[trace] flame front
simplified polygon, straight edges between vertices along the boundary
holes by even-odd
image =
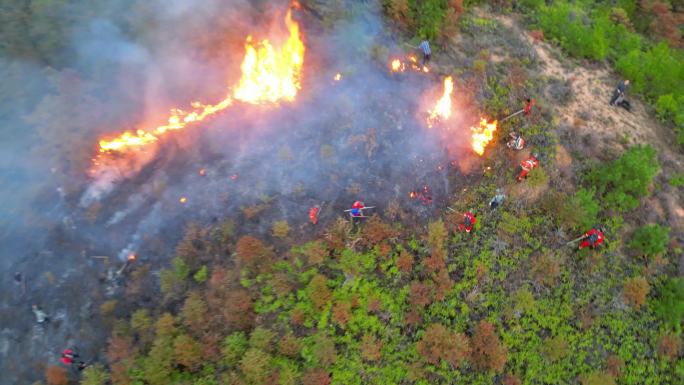
[[[235,98],[245,102],[257,104],[268,102],[274,103],[280,100],[292,101],[301,87],[300,82],[301,70],[305,49],[299,34],[299,26],[292,20],[290,11],[288,11],[285,21],[290,33],[288,40],[280,50],[275,50],[268,40],[263,40],[256,46],[251,43],[251,36],[247,38],[246,47],[246,54],[241,66],[242,72],[242,77],[234,94]]]
[[[472,135],[472,149],[479,155],[483,155],[486,145],[493,139],[493,135],[497,128],[497,121],[493,121],[492,123],[488,123],[486,118],[481,118],[480,123],[478,127],[471,127]]]
[[[401,59],[397,58],[392,59],[390,63],[390,70],[393,72],[404,72],[409,69],[419,72],[429,73],[430,72],[428,67],[419,65],[415,56],[412,55],[408,57],[408,62],[402,61]]]
[[[105,153],[114,152],[123,153],[158,141],[160,137],[169,131],[180,130],[193,123],[199,122],[223,110],[232,105],[235,99],[251,104],[275,103],[281,100],[293,101],[300,87],[300,80],[305,48],[300,36],[298,24],[292,20],[290,10],[285,17],[285,23],[289,31],[289,37],[282,47],[275,49],[268,40],[263,40],[257,44],[252,44],[252,38],[248,37],[245,46],[245,56],[241,65],[242,77],[231,96],[230,92],[222,101],[212,105],[206,105],[199,102],[191,103],[192,110],[188,111],[177,109],[172,109],[166,124],[147,130],[139,129],[125,132],[116,137],[99,140],[99,148],[100,156]],[[95,165],[99,164],[96,158]]]
[[[433,124],[438,121],[444,121],[448,119],[451,115],[452,111],[452,103],[451,96],[453,92],[453,80],[451,76],[449,76],[444,79],[444,91],[442,97],[438,101],[435,106],[433,110],[429,111],[430,115],[428,117],[427,122],[429,127],[432,127]]]

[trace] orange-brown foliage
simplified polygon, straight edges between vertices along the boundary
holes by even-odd
[[[441,359],[455,366],[459,366],[469,357],[471,348],[468,339],[464,334],[452,332],[448,330],[441,324],[432,324],[427,328],[423,337],[416,345],[417,350],[427,362],[433,365],[439,365]]]
[[[371,297],[368,299],[367,308],[368,312],[377,312],[381,310],[382,308],[382,302],[376,297]]]
[[[187,263],[191,270],[198,269],[207,258],[207,248],[204,241],[207,232],[201,228],[198,224],[192,223],[187,227],[183,238],[176,247],[176,255],[182,258]]]
[[[46,370],[46,380],[49,385],[68,385],[69,381],[66,369],[62,367],[56,366],[48,366]]]
[[[534,280],[543,285],[550,286],[554,285],[560,274],[560,267],[555,257],[546,254],[542,254],[532,258],[532,276]]]
[[[194,339],[186,335],[180,335],[174,341],[174,356],[176,363],[192,371],[196,370],[201,366],[202,362],[201,347]]]
[[[253,310],[253,303],[250,293],[246,290],[241,288],[237,288],[226,294],[224,306],[222,313],[225,322],[231,329],[242,330],[248,330],[253,324],[255,316]]]
[[[682,18],[681,13],[678,18],[666,3],[658,1],[651,5],[651,11],[654,16],[654,19],[650,26],[651,30],[657,35],[671,43],[673,46],[678,47],[682,45],[682,36],[679,27],[682,22]]]
[[[364,360],[369,361],[378,361],[381,357],[382,342],[380,341],[374,336],[367,334],[363,336],[361,344],[361,355]]]
[[[454,284],[449,275],[447,271],[444,269],[438,272],[434,278],[434,281],[436,285],[436,289],[435,296],[436,300],[440,301],[444,299],[446,295],[452,288]]]
[[[405,272],[411,272],[413,267],[414,260],[414,256],[408,252],[404,251],[402,251],[397,259],[397,265],[400,271]]]
[[[483,371],[488,371],[492,370],[498,372],[502,371],[507,360],[507,349],[500,341],[498,336],[495,331],[494,325],[483,319],[476,327],[472,340],[472,363],[476,369]]]
[[[279,272],[274,274],[270,282],[272,284],[273,288],[278,296],[285,296],[290,293],[293,289],[293,285],[288,274],[283,272]]]
[[[420,312],[415,309],[410,309],[405,315],[405,320],[404,320],[407,325],[411,325],[415,326],[420,324],[422,321],[422,317]]]
[[[681,346],[681,342],[680,338],[675,335],[669,334],[661,337],[658,343],[658,354],[671,360],[677,359]]]
[[[294,324],[299,326],[303,325],[306,319],[306,315],[303,309],[299,308],[295,308],[291,311],[290,316],[290,318],[293,323]]]
[[[273,256],[272,250],[268,248],[258,239],[251,236],[247,235],[242,237],[237,241],[236,248],[237,258],[239,264],[248,267],[257,271],[263,271],[270,263]]]
[[[623,290],[623,295],[625,302],[636,309],[639,309],[646,301],[647,296],[650,290],[650,287],[646,279],[642,277],[636,277],[630,279],[625,282]]]
[[[304,248],[304,253],[306,256],[309,263],[316,265],[321,264],[329,254],[328,250],[324,242],[320,241],[316,241],[307,244]]]
[[[430,273],[444,269],[446,265],[444,257],[442,253],[434,253],[429,257],[423,259],[423,264],[427,272]]]
[[[318,309],[322,309],[330,300],[332,296],[332,294],[327,286],[327,279],[324,275],[318,274],[313,278],[309,284],[308,290],[308,294],[310,299]]]
[[[329,385],[331,380],[328,372],[322,369],[312,369],[305,373],[302,379],[302,385]]]
[[[331,226],[331,227],[326,233],[325,237],[329,244],[331,248],[335,250],[340,251],[344,248],[349,233],[350,227],[349,222],[341,218]]]
[[[299,354],[301,349],[301,345],[299,339],[291,334],[286,335],[278,341],[278,349],[279,353],[292,358],[296,358]]]
[[[123,362],[112,364],[110,366],[111,379],[113,385],[129,385],[132,383],[132,379],[129,373],[130,368],[129,365]]]
[[[113,336],[109,341],[106,354],[109,361],[111,363],[117,362],[131,357],[132,353],[132,338],[130,337]]]
[[[478,262],[476,266],[476,275],[478,282],[481,282],[486,277],[489,272],[489,268],[485,265],[482,263]]]
[[[376,246],[378,255],[384,260],[387,260],[390,255],[391,255],[392,249],[391,245],[386,241],[382,241]]]
[[[389,225],[383,222],[377,214],[374,214],[368,221],[364,227],[363,234],[370,244],[375,244],[388,239],[397,237],[399,233],[398,231],[394,229]]]
[[[351,317],[351,306],[349,302],[338,302],[333,306],[332,313],[332,318],[337,324],[344,327]]]
[[[536,41],[540,42],[544,41],[544,34],[542,30],[535,29],[530,31],[530,36]]]
[[[521,380],[515,375],[509,373],[503,376],[502,383],[504,385],[520,385],[522,384]]]
[[[419,281],[412,281],[410,285],[409,292],[409,303],[415,306],[423,307],[430,304],[432,301],[432,289],[430,286]]]
[[[622,359],[615,355],[610,355],[607,359],[606,365],[608,373],[617,378],[621,376],[623,371],[625,367],[625,363]]]

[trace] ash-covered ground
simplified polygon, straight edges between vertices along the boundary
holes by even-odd
[[[134,126],[145,113],[123,95],[135,100],[138,93],[157,94],[163,92],[148,83],[111,85],[119,92],[108,92],[97,108],[108,116],[119,110],[123,116],[98,122],[97,112],[81,118],[78,127],[94,127],[69,135],[44,135],[51,125],[59,132],[73,106],[59,103],[49,111],[59,115],[48,119],[35,110],[26,119],[39,121],[40,146],[56,146],[52,159],[35,154],[32,141],[5,154],[30,154],[32,165],[5,175],[11,181],[2,192],[18,203],[11,209],[3,208],[9,216],[21,217],[21,222],[3,221],[0,321],[0,358],[3,384],[26,384],[43,378],[45,365],[58,364],[60,350],[75,345],[86,360],[103,360],[102,346],[112,326],[103,316],[102,304],[124,295],[122,284],[137,267],[148,263],[154,272],[167,265],[188,223],[212,224],[232,219],[239,233],[269,237],[275,221],[285,220],[304,242],[321,228],[343,216],[354,200],[361,200],[382,213],[392,201],[408,213],[403,219],[425,224],[429,215],[445,208],[449,194],[467,184],[469,178],[480,178],[482,166],[465,173],[457,166],[466,157],[479,164],[478,157],[468,149],[467,129],[476,117],[458,113],[453,120],[464,127],[445,137],[426,127],[426,95],[439,95],[443,75],[414,73],[390,74],[386,64],[369,56],[371,44],[389,47],[392,52],[403,53],[386,34],[375,15],[364,15],[325,30],[318,16],[305,10],[295,15],[302,27],[307,50],[301,91],[294,102],[275,105],[235,104],[216,117],[163,138],[140,168],[114,181],[110,189],[92,199],[83,200],[94,181],[87,176],[88,163],[72,161],[75,152],[82,158],[92,156],[92,148],[79,145],[104,133],[115,132],[112,121]],[[184,62],[173,70],[185,72],[186,81],[174,84],[177,93],[193,78],[189,97],[195,97],[206,79],[208,89],[217,89],[212,76],[192,78],[197,68]],[[229,47],[218,62],[236,70],[244,52]],[[38,325],[30,305],[41,305],[51,320]],[[97,86],[97,76],[87,85],[74,88],[74,104],[83,97],[81,91]],[[233,14],[261,9],[242,4],[238,11],[216,5],[216,10]],[[320,205],[319,225],[308,223],[308,209]],[[427,185],[431,201],[409,198],[409,191],[424,192]],[[118,274],[129,254],[136,254],[137,260]],[[35,173],[23,187],[21,172]],[[145,300],[154,301],[156,283]],[[45,103],[45,94],[37,92],[38,104]],[[22,273],[21,283],[12,279],[15,272]],[[343,75],[340,81],[333,80],[336,73]],[[125,70],[116,76],[126,77]],[[123,97],[124,101],[107,100]]]

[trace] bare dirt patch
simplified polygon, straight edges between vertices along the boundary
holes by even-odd
[[[663,172],[655,179],[660,191],[648,200],[649,206],[659,208],[651,210],[652,216],[649,220],[666,224],[672,228],[672,235],[681,237],[684,232],[684,194],[681,188],[676,188],[667,183],[670,176],[684,169],[684,156],[677,145],[672,131],[656,120],[653,110],[634,95],[627,94],[632,107],[632,112],[616,107],[610,106],[608,102],[615,86],[621,79],[605,64],[596,64],[588,63],[576,64],[569,60],[562,59],[558,49],[536,39],[510,16],[496,16],[499,22],[524,36],[535,49],[537,57],[541,63],[542,76],[558,79],[571,85],[573,97],[567,105],[561,106],[548,105],[558,118],[557,127],[570,127],[573,136],[582,139],[561,148],[556,159],[559,169],[567,167],[573,162],[570,154],[595,157],[602,160],[610,159],[630,145],[639,144],[649,144],[657,150]]]

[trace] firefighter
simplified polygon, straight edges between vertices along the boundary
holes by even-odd
[[[33,306],[32,304],[32,310],[36,318],[36,322],[40,324],[42,324],[49,321],[49,317],[47,315],[42,309],[40,306],[34,304]]]
[[[472,214],[471,210],[470,210],[463,214],[463,223],[459,224],[459,231],[464,231],[464,229],[466,233],[470,233],[472,230],[476,222],[476,217]]]
[[[316,225],[318,220],[318,214],[320,210],[320,208],[319,206],[315,206],[309,209],[309,216],[310,222],[314,225]]]
[[[490,209],[495,209],[502,204],[505,198],[505,195],[501,189],[497,189],[496,191],[496,195],[493,197],[489,203]]]
[[[604,239],[603,228],[593,228],[586,232],[581,239],[583,239],[579,246],[579,249],[584,249],[582,248],[590,247],[594,249],[598,247],[603,243]]]
[[[351,210],[349,210],[351,218],[359,218],[364,216],[363,214],[363,210],[365,207],[363,202],[361,201],[355,201],[352,206]]]
[[[421,49],[423,53],[423,66],[427,66],[431,58],[431,51],[429,43],[427,39],[428,38],[424,38],[421,42],[417,48]]]
[[[84,361],[79,360],[75,360],[80,357],[73,349],[66,348],[61,355],[61,362],[68,366],[76,365],[79,371],[85,369],[87,365]]]
[[[536,101],[532,99],[528,97],[528,98],[525,99],[525,103],[526,101],[523,111],[524,115],[529,117],[531,115],[533,106],[534,106],[535,102]]]
[[[525,141],[521,134],[514,132],[510,132],[509,135],[510,139],[507,143],[507,147],[518,151],[523,149],[525,145]]]
[[[610,106],[619,106],[624,101],[625,95],[626,90],[630,83],[630,80],[625,79],[618,84],[614,91],[610,101]]]
[[[534,153],[529,158],[520,163],[521,170],[517,178],[519,182],[526,178],[529,172],[533,169],[539,166],[538,154]]]

